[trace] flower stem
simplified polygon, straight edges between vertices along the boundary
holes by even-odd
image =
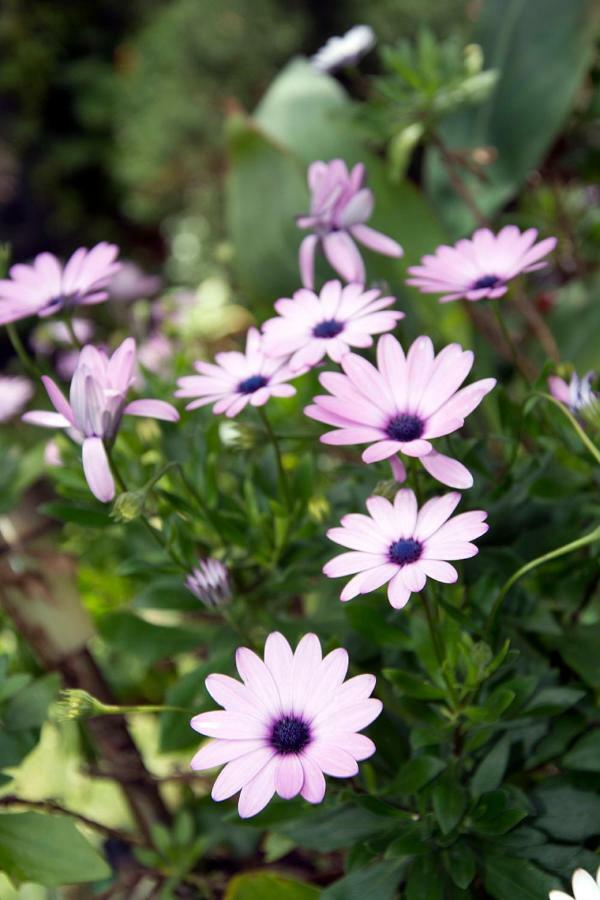
[[[266,412],[263,407],[258,407],[258,412],[262,420],[274,449],[278,471],[281,489],[284,496],[285,502],[288,509],[291,507],[291,496],[287,476],[284,467],[280,448],[278,440],[272,427]]]
[[[439,664],[441,673],[447,686],[449,695],[454,708],[456,709],[457,703],[457,698],[454,688],[445,668],[445,656],[443,646],[440,640],[437,623],[435,622],[432,608],[425,592],[421,591],[419,595],[424,609],[434,651]]]
[[[529,368],[522,362],[520,354],[514,342],[507,325],[498,302],[494,302],[493,305],[494,314],[497,321],[503,337],[509,349],[515,368],[520,371],[527,383],[531,386],[531,380]]]
[[[41,373],[37,366],[28,353],[20,337],[16,328],[13,323],[8,323],[6,326],[8,336],[15,352],[26,371],[32,376],[37,379],[41,378]]]
[[[517,570],[505,583],[499,591],[489,615],[484,631],[484,635],[487,639],[493,630],[504,599],[509,590],[519,579],[532,570],[545,563],[600,540],[600,525],[591,532],[571,542],[532,560]]]
[[[77,336],[73,324],[73,319],[71,313],[67,313],[64,318],[65,325],[67,329],[73,345],[76,349],[81,350],[82,346],[81,342]]]
[[[539,392],[539,396],[555,405],[562,413],[569,422],[571,426],[590,453],[596,462],[600,464],[600,451],[592,441],[565,405],[551,395],[544,392]]]

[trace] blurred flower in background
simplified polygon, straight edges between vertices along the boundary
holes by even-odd
[[[347,66],[353,66],[376,45],[376,34],[369,25],[356,25],[342,36],[332,36],[311,58],[311,62],[316,69],[323,72],[332,72],[339,68]]]
[[[583,869],[578,869],[573,873],[572,883],[573,897],[560,890],[552,890],[549,895],[549,900],[600,900],[600,867],[595,878]]]
[[[120,268],[113,276],[108,285],[108,291],[110,299],[120,302],[129,302],[154,296],[159,292],[162,286],[162,280],[159,276],[146,274],[143,269],[134,262],[127,260],[122,262]]]
[[[199,560],[198,564],[186,578],[185,585],[191,593],[207,607],[216,608],[221,607],[229,602],[231,598],[231,591],[227,568],[221,561],[213,558]]]
[[[34,386],[29,380],[21,376],[0,376],[0,423],[8,422],[19,414],[34,394]]]

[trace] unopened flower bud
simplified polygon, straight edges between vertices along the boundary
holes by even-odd
[[[330,504],[326,497],[322,496],[314,496],[309,499],[307,506],[310,518],[317,523],[323,522],[329,515],[331,508]]]
[[[110,514],[112,518],[119,522],[129,522],[138,518],[142,515],[145,505],[146,495],[144,491],[138,490],[136,491],[129,491],[119,494],[114,503]]]
[[[53,711],[53,717],[57,722],[71,720],[84,719],[95,715],[99,715],[104,713],[106,709],[105,705],[95,698],[85,690],[77,689],[66,689],[61,692],[60,698],[55,705]]]
[[[219,435],[223,444],[234,450],[241,451],[247,451],[252,449],[257,446],[261,438],[261,431],[254,426],[244,423],[229,421],[231,422],[222,422],[219,427]]]
[[[228,604],[231,599],[231,592],[227,568],[222,562],[213,558],[200,560],[198,564],[186,578],[185,585],[192,594],[206,606],[212,608],[217,608]]]

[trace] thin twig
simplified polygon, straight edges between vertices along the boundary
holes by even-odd
[[[148,846],[138,836],[100,823],[80,813],[70,810],[51,800],[34,801],[20,798],[15,795],[7,795],[0,798],[0,806],[12,806],[17,805],[32,809],[38,809],[42,811],[67,815],[75,819],[81,823],[109,837],[140,846]]]

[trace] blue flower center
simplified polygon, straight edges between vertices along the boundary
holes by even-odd
[[[401,442],[408,442],[420,438],[423,433],[424,427],[424,423],[418,416],[406,413],[395,415],[388,423],[386,429],[386,434],[393,440]]]
[[[482,276],[473,283],[470,289],[473,290],[478,290],[483,289],[492,288],[496,286],[501,282],[501,278],[497,276],[491,274]]]
[[[253,375],[241,381],[238,386],[239,393],[248,394],[253,393],[263,387],[268,383],[268,378],[262,375]]]
[[[318,338],[329,339],[336,337],[344,328],[344,324],[334,319],[325,320],[316,325],[313,330],[313,336]]]
[[[285,755],[295,753],[299,753],[311,741],[311,734],[309,726],[305,721],[298,717],[291,715],[286,715],[275,722],[272,727],[270,738],[271,746],[280,754]]]
[[[398,540],[392,543],[389,548],[388,553],[389,561],[397,565],[402,566],[418,561],[422,553],[422,546],[420,542],[412,538]]]

